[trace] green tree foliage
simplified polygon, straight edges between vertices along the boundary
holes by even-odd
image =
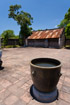
[[[42,31],[42,29],[38,29],[37,31]]]
[[[5,34],[8,34],[8,38],[12,38],[15,37],[14,31],[12,30],[5,30],[1,35],[2,39],[3,38],[7,35]]]
[[[58,26],[60,28],[65,27],[66,29],[67,24],[70,23],[70,8],[69,8],[67,13],[65,14],[64,18],[60,23]]]
[[[64,27],[65,28],[69,22],[67,19],[63,19],[59,25],[57,26],[60,28]]]
[[[67,38],[70,37],[70,7],[67,12],[64,17],[64,18],[60,23],[58,26],[60,28],[64,27],[65,29],[65,34]]]
[[[69,8],[67,13],[65,15],[64,19],[68,19],[66,20],[70,21],[70,8]]]
[[[15,37],[14,32],[13,30],[8,30],[4,31],[1,35],[1,36],[4,40],[3,43],[4,41],[4,46],[6,46],[8,42],[8,39]]]
[[[14,39],[19,39],[19,35],[15,35]]]
[[[20,33],[19,33],[19,37],[21,41],[20,42],[21,42],[21,46],[23,43],[25,43],[25,40],[32,32],[31,32],[32,28],[29,28],[29,26],[25,24],[23,24],[23,26],[20,27]],[[23,42],[24,41],[24,42]]]
[[[66,37],[70,39],[70,23],[68,23],[65,30]]]
[[[20,11],[21,5],[11,5],[9,8],[9,18],[13,18],[16,22],[17,20],[18,25],[20,25],[20,31],[19,36],[22,41],[22,45],[24,41],[25,44],[25,39],[28,35],[32,34],[31,33],[32,28],[30,26],[33,21],[33,20],[32,16],[28,13],[23,11]]]

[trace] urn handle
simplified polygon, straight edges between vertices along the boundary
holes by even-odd
[[[36,71],[33,70],[31,73],[34,77],[36,75]]]
[[[59,77],[63,76],[62,75],[62,73],[59,73]]]

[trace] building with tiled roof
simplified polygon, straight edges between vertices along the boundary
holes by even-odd
[[[56,28],[58,29],[50,29],[38,31],[33,31],[31,35],[31,37],[30,35],[27,39],[27,44],[28,46],[39,47],[47,47],[56,48],[60,48],[64,46],[65,38],[64,32],[64,28],[59,28],[61,29]]]

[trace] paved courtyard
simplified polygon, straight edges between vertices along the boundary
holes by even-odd
[[[70,105],[70,49],[59,49],[43,48],[33,48],[27,47],[29,48],[13,48],[3,49],[3,53],[2,57],[3,65],[4,69],[0,71],[0,105]],[[33,58],[37,58],[40,57],[50,57],[55,58],[61,61],[62,63],[62,70],[61,68],[62,75],[59,82],[57,88],[58,86],[59,92],[59,96],[58,100],[55,101],[51,103],[42,103],[38,102],[31,97],[30,92],[30,86],[32,85],[32,81],[30,73],[30,62]]]

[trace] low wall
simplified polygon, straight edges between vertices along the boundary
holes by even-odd
[[[8,44],[6,45],[19,45],[19,39],[8,39]],[[1,43],[3,43],[3,39],[1,39]]]
[[[66,45],[70,45],[70,39],[66,39],[65,43]]]

